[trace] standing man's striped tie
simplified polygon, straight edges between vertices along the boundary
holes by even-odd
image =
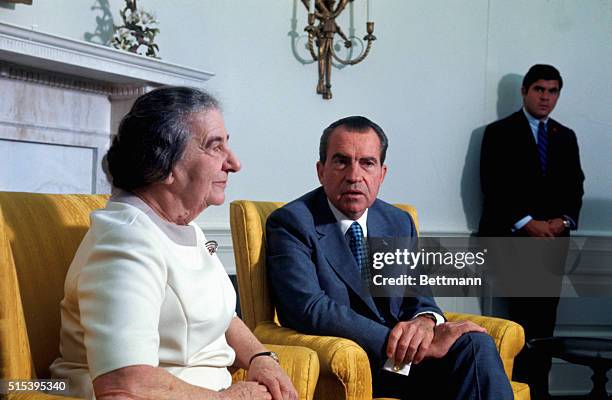
[[[538,140],[537,146],[541,167],[542,175],[545,176],[547,169],[548,147],[548,137],[547,133],[546,124],[542,121],[540,121],[538,127],[538,132],[537,136]]]

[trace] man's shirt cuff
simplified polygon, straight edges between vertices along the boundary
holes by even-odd
[[[513,232],[517,231],[521,229],[528,223],[533,219],[529,214],[514,224]]]
[[[413,319],[419,316],[420,315],[426,314],[434,316],[436,320],[436,326],[437,326],[445,322],[446,322],[445,318],[441,315],[435,312],[431,311],[423,311],[425,312],[420,312],[414,315]]]

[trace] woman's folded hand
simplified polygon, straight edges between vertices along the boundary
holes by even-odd
[[[270,400],[272,397],[265,385],[255,382],[237,382],[228,388],[220,392],[218,398],[221,400],[251,400],[249,399],[258,400]]]
[[[264,385],[270,393],[273,400],[297,400],[298,397],[297,392],[289,378],[276,361],[270,357],[255,357],[252,361],[248,371],[248,381],[254,381]]]

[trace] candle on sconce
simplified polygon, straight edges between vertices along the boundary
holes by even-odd
[[[371,16],[371,7],[370,0],[365,0],[366,2],[366,20],[367,22],[371,22],[372,21]]]
[[[315,10],[315,4],[316,0],[309,0],[309,12],[310,14],[314,14]]]

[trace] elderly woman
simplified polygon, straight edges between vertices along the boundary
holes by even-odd
[[[217,101],[205,92],[190,88],[172,87],[155,90],[138,98],[131,110],[123,119],[106,157],[107,167],[114,189],[106,208],[92,213],[90,229],[83,240],[68,271],[62,304],[61,356],[50,368],[55,378],[69,378],[72,395],[99,399],[279,399],[296,398],[297,394],[289,379],[280,368],[274,353],[268,352],[235,314],[235,291],[219,259],[206,245],[207,238],[193,221],[207,206],[223,204],[229,173],[240,171],[240,163],[228,146],[228,137]],[[248,381],[232,385],[228,366],[248,369]]]

